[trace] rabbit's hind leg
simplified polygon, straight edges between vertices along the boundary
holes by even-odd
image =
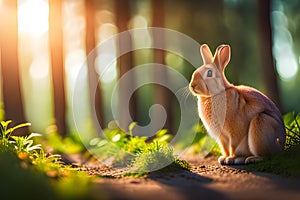
[[[250,156],[246,158],[245,163],[246,164],[256,163],[262,161],[263,159],[263,157],[257,156]]]
[[[264,113],[259,113],[258,115],[254,117],[250,123],[248,139],[249,149],[252,155],[253,156],[249,156],[246,160],[246,163],[251,163],[261,161],[263,156],[264,157],[269,156],[280,151],[281,147],[278,144],[278,134],[281,130],[280,124],[277,123],[279,122],[272,117]]]

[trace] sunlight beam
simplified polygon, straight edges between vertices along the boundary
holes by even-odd
[[[38,37],[42,35],[48,31],[49,26],[48,22],[49,8],[47,1],[41,0],[27,0],[20,4],[18,10],[18,28],[20,33],[28,33],[32,35],[33,36]]]

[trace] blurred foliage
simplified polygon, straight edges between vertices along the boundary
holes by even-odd
[[[10,128],[9,125],[12,121],[1,121],[0,126],[0,175],[2,179],[0,186],[0,190],[1,198],[6,199],[84,199],[88,198],[91,199],[93,193],[90,193],[92,180],[85,172],[79,172],[78,169],[72,167],[64,164],[61,160],[60,155],[47,155],[44,151],[41,144],[35,144],[34,139],[41,136],[40,134],[32,133],[27,136],[13,136],[12,132],[19,128],[31,125],[28,123],[21,124]],[[23,184],[25,180],[27,184]]]
[[[196,134],[192,143],[193,144],[188,144],[189,146],[188,147],[187,154],[199,154],[202,156],[207,157],[205,156],[221,155],[221,152],[219,147],[217,143],[214,139],[209,136],[206,130],[201,121],[199,121],[199,123],[194,125],[191,129],[186,132],[186,138],[192,137],[190,136],[195,134],[196,132]],[[188,142],[184,140],[182,140],[175,146],[179,149],[187,148],[186,147]]]
[[[49,181],[48,177],[38,171],[34,170],[24,166],[26,162],[23,161],[18,158],[17,155],[12,152],[0,152],[0,163],[1,161],[0,170],[0,175],[2,180],[0,183],[0,191],[2,199],[39,199],[37,198],[46,199],[57,199],[57,196],[55,194],[54,189]],[[23,183],[26,181],[26,184]],[[38,188],[38,190],[35,189]]]
[[[82,153],[86,150],[78,134],[71,134],[64,138],[58,133],[55,125],[51,125],[46,129],[46,133],[41,137],[41,139],[37,141],[41,143],[46,147],[47,151],[48,152],[62,154],[71,154]]]

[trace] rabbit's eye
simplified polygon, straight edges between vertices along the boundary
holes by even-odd
[[[208,70],[207,73],[207,77],[212,77],[213,75],[213,74],[212,70]]]

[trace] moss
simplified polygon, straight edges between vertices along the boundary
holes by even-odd
[[[248,169],[264,172],[272,173],[289,177],[300,178],[300,124],[300,113],[296,115],[292,112],[283,116],[284,123],[286,128],[286,138],[285,151],[270,158],[265,159],[261,162],[253,164],[247,166]]]
[[[252,170],[264,172],[272,173],[288,177],[300,178],[300,147],[299,145],[289,150],[277,155],[270,158],[266,159],[261,162],[253,164],[248,165],[247,168]]]

